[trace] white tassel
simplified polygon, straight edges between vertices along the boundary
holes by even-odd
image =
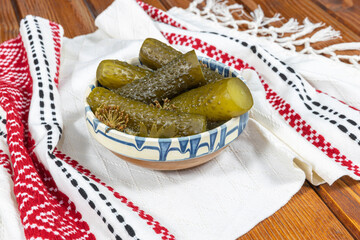
[[[353,42],[349,43],[344,43],[334,44],[330,46],[324,48],[325,51],[337,51],[354,50],[360,50],[360,42]]]
[[[298,21],[295,19],[291,18],[284,24],[280,27],[274,29],[278,29],[278,32],[283,34],[286,33],[291,33],[298,32],[300,29]]]
[[[305,46],[300,52],[307,54],[317,54],[315,55],[326,54],[332,59],[336,61],[345,60],[349,62],[355,67],[360,69],[360,55],[349,56],[336,54],[335,51],[348,50],[360,50],[360,43],[345,43],[332,45],[318,50],[312,48],[311,44],[322,41],[326,41],[341,37],[339,31],[335,31],[332,27],[322,28],[325,24],[321,23],[313,23],[306,17],[300,25],[296,19],[291,18],[280,27],[269,26],[269,24],[282,20],[281,14],[276,14],[270,18],[266,17],[260,6],[248,15],[244,10],[243,6],[239,4],[228,5],[228,1],[214,0],[206,0],[206,5],[204,9],[200,10],[196,7],[204,0],[194,0],[189,6],[187,10],[197,15],[212,21],[220,25],[237,29],[241,26],[245,26],[249,29],[242,31],[250,34],[265,38],[270,41],[274,42],[291,51],[296,51],[296,46]],[[247,18],[238,20],[233,17],[233,12],[237,12],[241,16]],[[304,38],[307,34],[315,33],[312,36]],[[291,36],[285,36],[286,33],[291,33]]]
[[[237,29],[239,25],[244,25],[242,24],[250,25],[254,24],[250,21],[245,20],[243,21],[236,21],[233,17],[233,13],[237,12],[240,16],[244,15],[249,17],[244,10],[242,5],[238,4],[227,5],[227,1],[222,2],[218,0],[217,1],[213,0],[207,0],[206,6],[201,10],[196,7],[204,0],[196,0],[191,2],[187,10],[191,12],[208,20],[214,21],[220,25]]]
[[[338,38],[340,37],[340,33],[339,31],[335,31],[331,26],[328,27],[324,29],[321,29],[313,34],[310,38],[310,42],[313,43],[315,42],[326,41]]]
[[[316,29],[321,27],[325,25],[322,23],[313,23],[307,18],[306,17],[303,21],[303,24],[299,32],[292,34],[290,38],[293,40],[299,39],[300,38],[306,35],[311,33]]]
[[[355,66],[355,67],[360,69],[360,55],[344,55],[338,54],[335,52],[342,51],[356,50],[360,51],[360,42],[354,42],[350,43],[346,43],[334,44],[327,47],[325,47],[319,50],[316,50],[316,54],[325,54],[330,55],[330,58],[336,61],[339,61],[344,60],[349,62]]]
[[[258,8],[253,11],[255,12],[251,12],[250,15],[255,23],[257,27],[262,27],[273,22],[276,22],[281,20],[282,19],[279,13],[275,14],[272,18],[269,18],[265,17],[264,13],[260,6],[258,4]]]
[[[186,10],[191,12],[195,14],[196,15],[201,16],[201,12],[197,7],[197,5],[203,2],[203,0],[193,0],[189,5],[189,6]]]
[[[280,27],[269,26],[268,28],[260,28],[257,33],[263,36],[269,35],[271,36],[267,36],[267,39],[274,42],[282,42],[286,39],[284,36],[285,33],[293,33],[298,32],[301,27],[295,19],[290,19],[289,21],[284,24]]]

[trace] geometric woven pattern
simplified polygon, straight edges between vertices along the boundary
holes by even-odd
[[[33,153],[34,143],[30,136],[27,124],[28,116],[32,94],[32,79],[29,72],[27,55],[20,35],[17,38],[3,43],[0,47],[0,103],[6,113],[6,126],[10,156],[13,167],[14,192],[17,201],[21,219],[23,224],[26,238],[67,239],[94,239],[94,237],[89,231],[88,225],[81,220],[81,215],[77,212],[73,203],[69,201],[68,197],[59,191],[51,177]]]

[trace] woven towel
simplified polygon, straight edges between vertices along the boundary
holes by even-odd
[[[180,9],[174,9],[166,13],[139,1],[118,0],[102,13],[95,22],[99,29],[94,33],[72,39],[63,38],[63,31],[60,25],[35,16],[28,16],[20,22],[20,36],[0,45],[0,136],[0,183],[2,187],[0,191],[0,238],[11,239],[235,239],[283,206],[301,187],[306,177],[315,184],[326,182],[331,183],[344,174],[359,180],[359,102],[355,94],[359,89],[359,71],[347,65],[324,58],[288,52],[277,45],[246,34],[215,25]],[[95,75],[97,65],[103,59],[116,58],[122,60],[136,57],[142,42],[147,36],[168,42],[181,51],[195,49],[198,54],[213,58],[241,71],[254,96],[255,104],[250,113],[250,120],[243,134],[218,156],[207,164],[188,170],[168,172],[153,171],[130,164],[116,157],[93,139],[86,130],[84,114],[84,91]]]

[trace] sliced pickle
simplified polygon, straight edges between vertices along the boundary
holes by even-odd
[[[181,136],[186,136],[200,133],[206,131],[206,117],[202,115],[183,113],[156,108],[135,100],[125,98],[107,89],[100,87],[95,87],[86,99],[93,112],[96,112],[98,108],[101,108],[105,106],[116,106],[128,116],[127,127],[128,128],[135,132],[144,132],[144,126],[149,132],[149,134],[155,135],[160,137]],[[143,126],[141,130],[141,126]]]
[[[204,84],[205,80],[199,63],[194,50],[182,55],[181,55],[162,67],[140,79],[138,79],[120,88],[114,90],[114,92],[127,98],[129,98],[149,104],[155,101],[161,101],[166,98],[170,99],[182,93],[187,90]]]
[[[180,95],[171,100],[170,103],[176,106],[176,111],[205,115],[209,121],[218,121],[227,120],[245,113],[253,106],[253,99],[249,89],[244,82],[237,78],[227,78],[213,83],[210,83],[204,86],[191,90]]]
[[[129,64],[127,62],[116,60],[102,60],[98,66],[96,74],[96,78],[101,85],[108,88],[118,88],[123,86],[137,79],[144,77],[151,72],[150,70]]]

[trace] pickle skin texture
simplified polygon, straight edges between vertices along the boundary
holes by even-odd
[[[182,54],[180,51],[178,51],[170,46],[156,39],[152,38],[149,38],[145,39],[140,49],[139,56],[139,60],[146,66],[154,70],[155,70],[165,65],[174,59]]]
[[[178,111],[205,115],[209,121],[218,121],[229,120],[229,119],[243,114],[250,110],[253,105],[253,99],[250,91],[244,82],[237,78],[226,78],[186,92],[176,97],[170,101],[170,104],[174,104],[177,108],[175,109]]]
[[[214,82],[219,80],[224,79],[224,76],[223,76],[217,72],[210,69],[203,65],[201,65],[204,76],[206,83],[206,84]]]
[[[156,39],[150,38],[144,39],[144,41],[140,49],[139,58],[142,63],[146,66],[154,70],[155,70],[165,65],[182,54],[181,52],[162,42]],[[220,74],[210,69],[205,66],[201,65],[201,68],[206,82],[202,85],[209,83],[225,78]]]
[[[129,116],[128,128],[138,132],[141,124],[145,125],[149,130],[155,124],[158,129],[174,124],[178,136],[187,136],[197,134],[206,131],[206,117],[201,115],[176,112],[156,108],[134,100],[125,98],[109,90],[102,87],[95,87],[86,99],[92,111],[95,112],[100,106],[113,105],[119,106],[122,111]]]
[[[137,79],[144,77],[152,71],[136,66],[135,66],[123,61],[115,60],[107,59],[109,60],[104,60],[100,62],[97,69],[96,74],[97,81],[103,86],[109,88],[118,88],[123,86]]]
[[[194,50],[180,56],[162,67],[140,79],[138,79],[120,88],[113,90],[116,93],[124,97],[129,98],[149,104],[156,100],[161,102],[164,99],[168,98],[170,99],[184,92],[189,89],[203,85],[205,81],[201,68]]]

